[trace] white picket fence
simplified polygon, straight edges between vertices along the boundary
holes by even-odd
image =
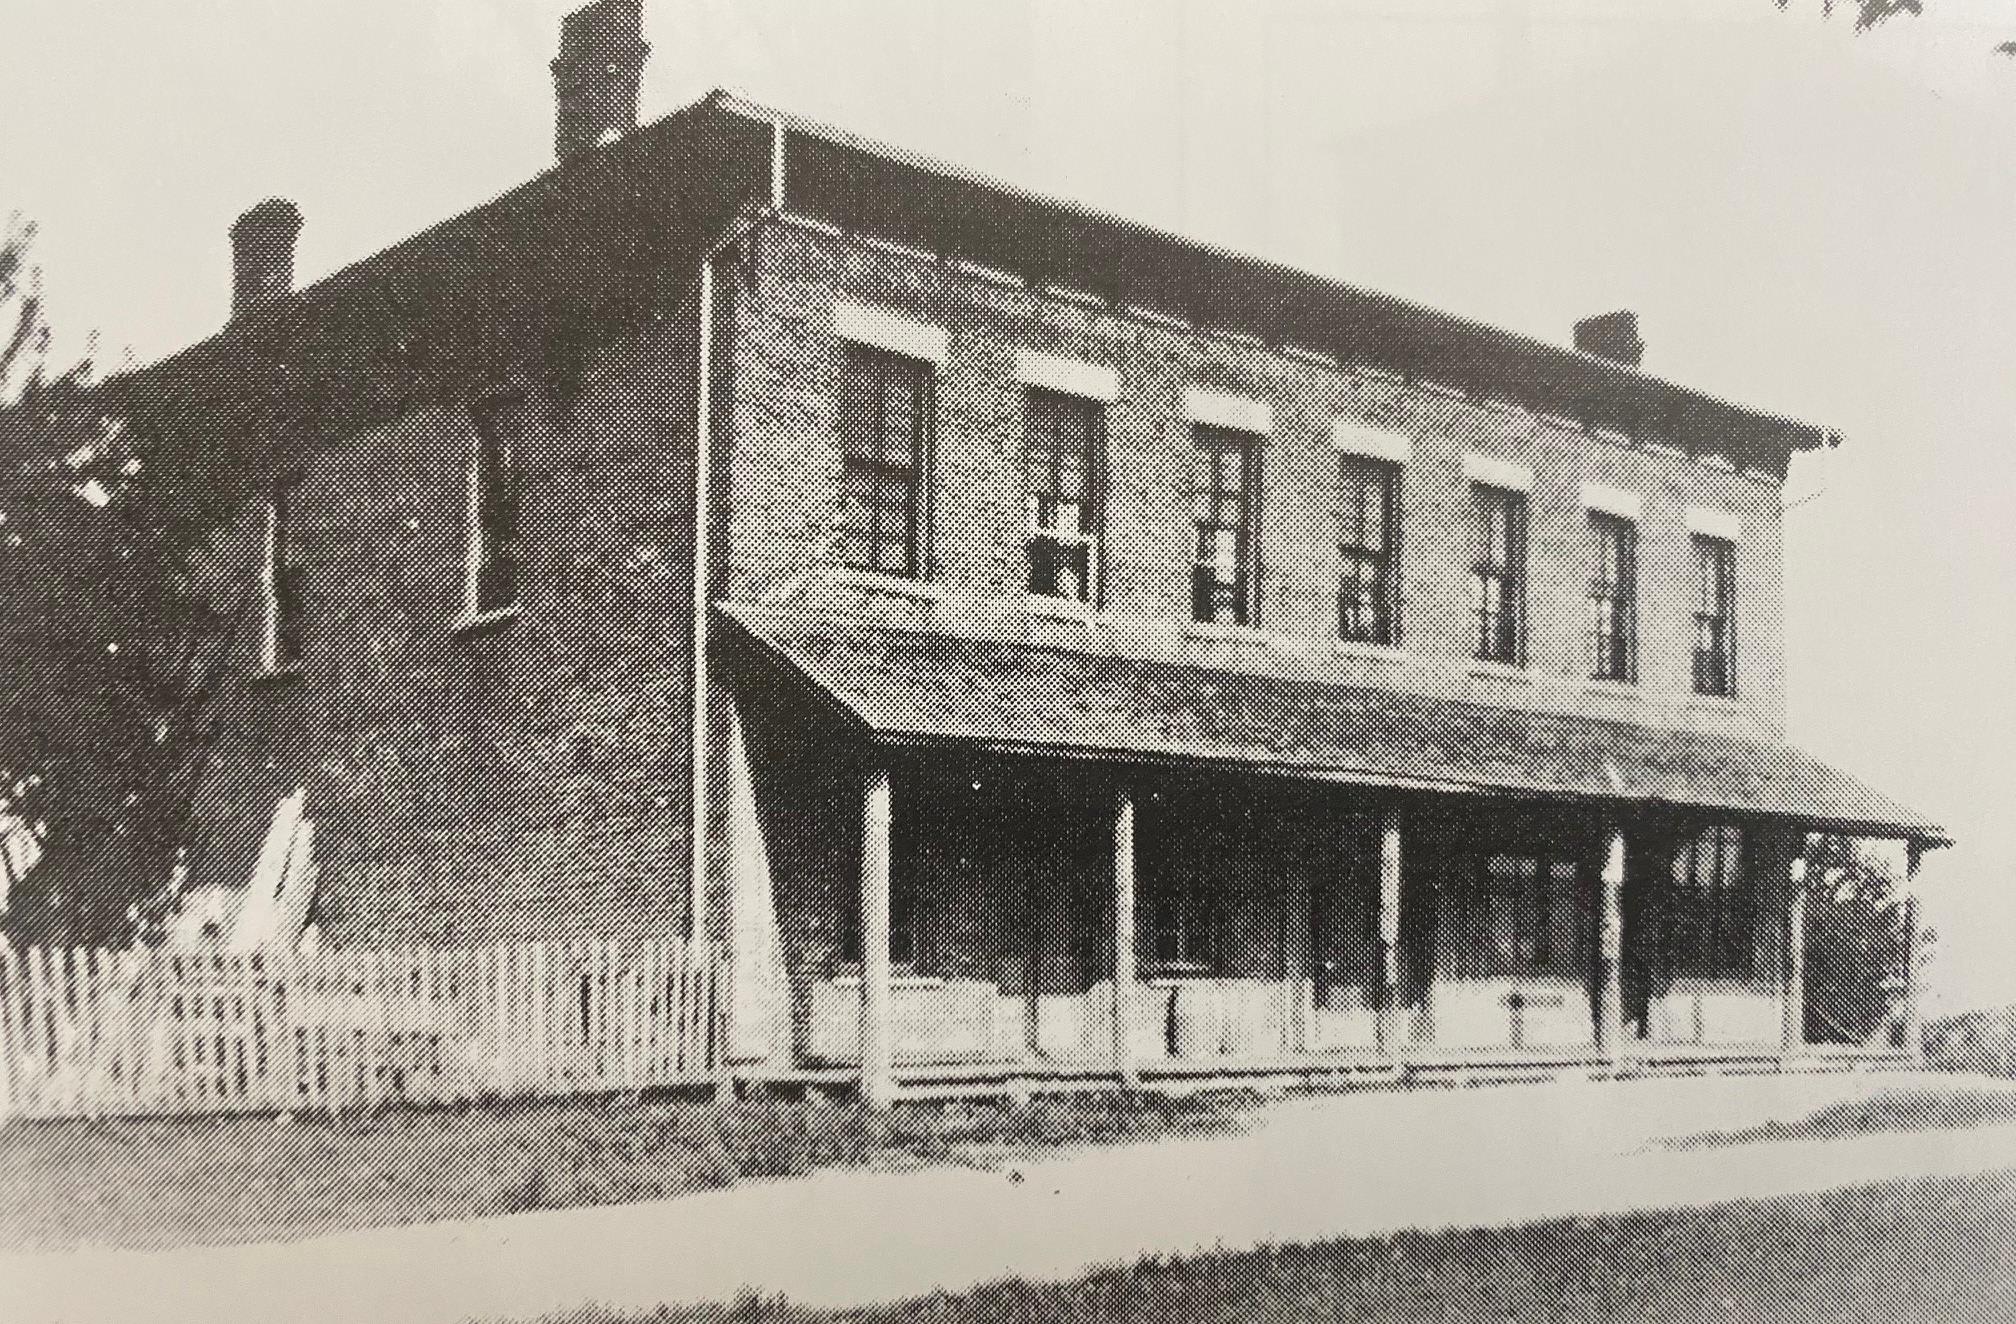
[[[388,1104],[621,1091],[710,1082],[719,1062],[719,965],[710,946],[669,938],[634,942],[533,943],[465,949],[334,950],[300,954],[0,949],[0,1117],[204,1114],[237,1111],[358,1109]]]

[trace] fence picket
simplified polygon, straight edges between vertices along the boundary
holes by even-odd
[[[168,1115],[255,1109],[334,1111],[392,1103],[651,1088],[708,1081],[721,1064],[719,964],[711,944],[653,935],[641,940],[539,941],[458,949],[337,950],[296,953],[152,952],[81,948],[0,948],[0,1120],[10,1116]]]
[[[16,1114],[23,1109],[23,1091],[18,1068],[25,1057],[17,1027],[18,981],[14,952],[12,947],[0,942],[0,1122]]]

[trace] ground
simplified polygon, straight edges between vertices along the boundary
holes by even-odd
[[[562,1317],[599,1320],[681,1303],[730,1302],[749,1290],[825,1311],[1020,1278],[1026,1281],[885,1316],[963,1319],[1243,1319],[1359,1308],[1397,1319],[2009,1319],[2016,1249],[2016,1085],[1979,1079],[1871,1075],[1702,1079],[1365,1094],[1289,1100],[1244,1129],[1147,1145],[962,1152],[966,1162],[907,1171],[858,1166],[655,1201],[341,1232],[284,1243],[0,1253],[0,1290],[20,1320],[173,1320],[436,1321]],[[802,1319],[802,1311],[751,1307],[757,1318]]]
[[[19,1122],[0,1128],[0,1250],[106,1245],[142,1248],[284,1239],[331,1231],[650,1200],[831,1167],[911,1168],[943,1161],[985,1162],[987,1153],[1227,1130],[1253,1111],[1251,1099],[1221,1096],[1043,1099],[1023,1110],[986,1102],[873,1114],[857,1107],[759,1100],[720,1105],[691,1096],[541,1100],[514,1104],[325,1115]]]

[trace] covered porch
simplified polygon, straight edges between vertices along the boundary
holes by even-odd
[[[809,695],[767,673],[736,700],[730,756],[747,788],[728,797],[735,886],[737,1074],[746,1079],[857,1085],[865,1097],[1110,1087],[1184,1088],[1227,1077],[1284,1083],[1593,1072],[1844,1067],[1856,1056],[1810,1050],[1804,1036],[1802,853],[1807,831],[1853,825],[1919,842],[1904,825],[1761,805],[1672,800],[1615,790],[1623,770],[1658,769],[1605,728],[1603,787],[1463,784],[1398,770],[1222,756],[1216,748],[1011,745],[965,729],[941,738],[858,717],[857,692],[804,666]],[[1403,743],[1406,696],[1382,695],[1374,740]],[[941,695],[973,690],[977,679],[927,675],[916,660],[894,672]],[[1234,717],[1221,678],[1135,676],[1133,680],[1206,685],[1219,723]],[[1100,690],[1082,683],[1036,689],[1054,706],[1101,704]],[[884,639],[876,700],[916,717],[891,682]],[[1556,738],[1525,771],[1546,778],[1564,751]],[[1915,1038],[1911,1029],[1864,1059],[1908,1055]],[[940,667],[953,648],[920,639],[920,657]],[[1508,752],[1469,742],[1460,747],[1503,768]],[[1367,740],[1347,747],[1361,763],[1380,748]],[[1444,704],[1429,715],[1477,720]]]

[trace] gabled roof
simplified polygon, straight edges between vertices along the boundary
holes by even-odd
[[[1212,764],[1373,786],[1635,803],[1775,818],[1821,830],[1945,843],[1940,826],[1789,745],[1724,735],[1480,704],[1456,699],[1339,683],[1318,673],[1261,675],[1017,642],[894,628],[849,616],[723,605],[771,679],[794,685],[865,737],[892,744],[960,747],[1010,753]]]
[[[343,269],[263,314],[108,385],[127,408],[215,445],[221,434],[341,435],[519,364],[562,362],[668,308],[699,254],[745,206],[774,206],[825,223],[1192,321],[1422,378],[1781,474],[1787,452],[1834,441],[1824,429],[1698,392],[1606,359],[1532,339],[1373,291],[1235,253],[1029,191],[720,92],[567,162],[485,204]]]

